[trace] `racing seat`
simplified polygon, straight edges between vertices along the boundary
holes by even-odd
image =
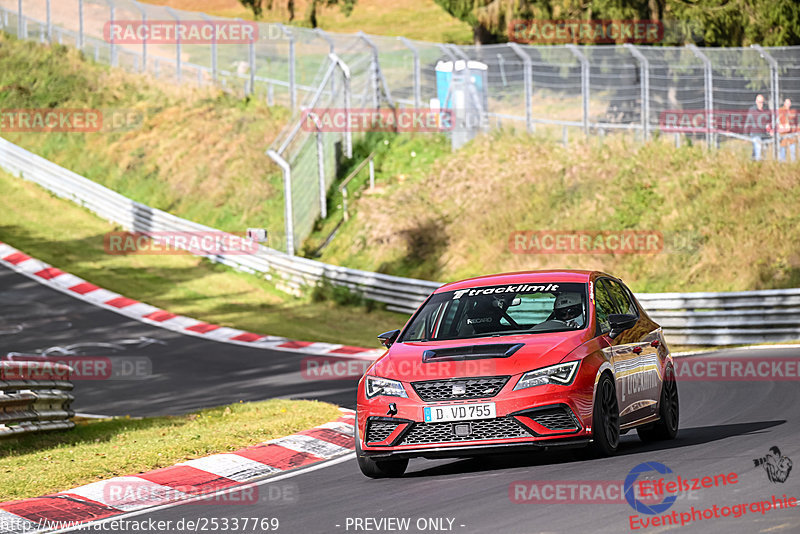
[[[462,323],[459,328],[459,337],[478,335],[501,331],[504,327],[499,323],[502,316],[502,309],[494,305],[494,298],[487,296],[488,297],[476,298],[470,304],[470,308],[465,312]]]

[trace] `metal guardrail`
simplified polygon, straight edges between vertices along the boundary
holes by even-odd
[[[800,339],[800,289],[769,290],[717,293],[702,292],[682,294],[678,293],[638,294],[637,298],[653,319],[661,325],[672,343],[688,345],[731,345],[796,340]]]
[[[721,293],[665,293],[636,295],[645,308],[662,326],[670,343],[685,345],[723,345],[800,340],[800,289],[783,289]],[[386,304],[389,310],[407,313],[413,312],[440,283],[351,269],[293,256],[259,245],[257,253],[252,255],[239,254],[207,256],[210,260],[244,271],[265,276],[283,290],[295,292],[324,279],[362,294],[365,298]],[[136,202],[0,138],[0,167],[17,176],[38,184],[60,197],[68,199],[129,231],[140,232],[164,232],[217,231],[211,228]]]
[[[75,424],[70,419],[75,415],[69,406],[75,398],[69,392],[74,388],[69,378],[73,370],[68,366],[61,364],[50,364],[45,368],[38,362],[22,362],[0,361],[0,438],[35,432],[73,428]]]

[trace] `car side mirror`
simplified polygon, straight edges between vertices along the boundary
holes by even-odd
[[[399,335],[400,331],[399,329],[397,330],[393,330],[385,332],[379,335],[378,338],[383,345],[387,348],[390,348],[394,343]]]
[[[608,321],[611,328],[609,335],[611,338],[615,338],[624,331],[630,329],[638,322],[638,318],[634,315],[628,314],[610,314],[608,317]]]

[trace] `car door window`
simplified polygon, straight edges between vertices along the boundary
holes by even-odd
[[[638,316],[638,311],[627,290],[621,283],[613,280],[603,280],[607,285],[609,293],[616,303],[616,307],[619,311],[618,313],[628,314]]]
[[[601,279],[596,281],[595,286],[595,302],[596,318],[598,330],[598,335],[609,332],[611,328],[607,318],[611,314],[619,313],[615,301],[612,297],[605,283],[606,281]]]

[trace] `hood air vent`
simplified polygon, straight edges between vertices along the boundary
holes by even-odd
[[[513,355],[517,351],[524,346],[524,342],[515,344],[500,344],[472,345],[424,350],[422,358],[423,362],[427,363],[445,361],[451,361],[481,359],[494,358],[507,358]]]

